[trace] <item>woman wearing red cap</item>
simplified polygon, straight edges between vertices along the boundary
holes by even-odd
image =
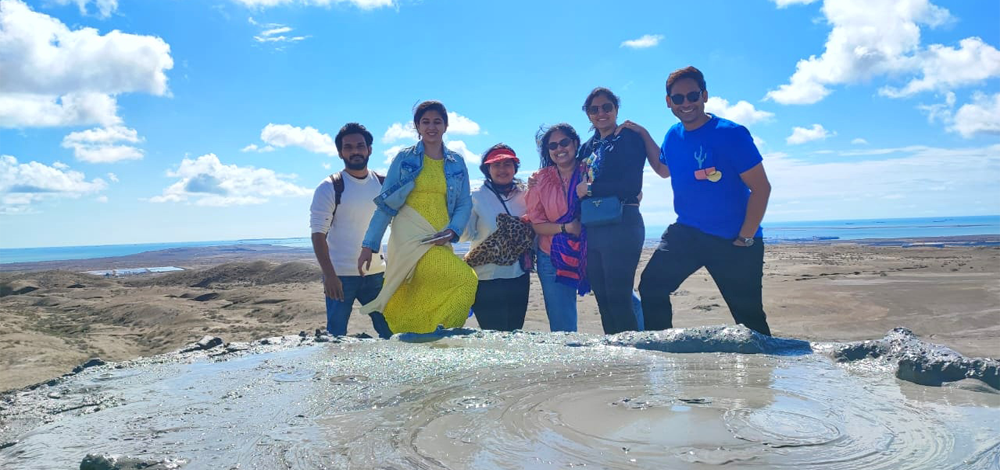
[[[483,243],[486,238],[497,231],[497,217],[501,214],[508,214],[518,218],[525,214],[525,199],[526,189],[519,179],[515,178],[520,162],[513,149],[507,145],[501,143],[493,146],[483,154],[480,168],[485,178],[484,184],[472,194],[473,207],[469,223],[461,240],[471,242],[470,253]],[[482,264],[474,267],[479,280],[475,300],[472,309],[481,328],[500,331],[511,331],[523,328],[527,306],[530,282],[529,274],[519,261],[508,265],[493,263]]]

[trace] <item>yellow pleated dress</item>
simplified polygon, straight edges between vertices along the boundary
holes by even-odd
[[[432,247],[417,263],[413,276],[399,287],[389,300],[383,313],[389,326],[393,333],[432,333],[440,324],[449,329],[463,326],[474,301],[478,283],[476,272],[454,253],[450,245]],[[447,209],[447,184],[444,173],[444,161],[432,159],[425,155],[422,170],[415,180],[415,185],[405,202],[423,217],[438,231],[443,230],[450,221]]]

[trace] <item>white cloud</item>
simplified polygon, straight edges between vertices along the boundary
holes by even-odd
[[[307,6],[316,6],[327,7],[334,4],[351,4],[363,10],[370,10],[385,7],[395,7],[397,3],[396,0],[235,0],[236,2],[251,8],[265,8],[288,4],[297,4]]]
[[[276,149],[272,146],[268,145],[263,147],[259,147],[255,144],[250,144],[245,147],[241,149],[241,152],[248,152],[265,153],[274,151]]]
[[[868,143],[865,139],[861,138],[856,138],[851,141],[851,144],[858,145],[867,145]]]
[[[384,134],[382,140],[383,143],[392,143],[403,139],[416,141],[419,138],[412,122],[402,123],[397,122],[391,125]]]
[[[0,214],[11,215],[31,212],[31,206],[42,201],[60,198],[75,198],[105,190],[108,186],[103,180],[96,178],[88,182],[83,173],[68,170],[66,165],[50,166],[34,161],[27,163],[19,163],[15,157],[3,154],[0,158]]]
[[[82,15],[87,15],[88,13],[87,5],[93,2],[98,14],[101,18],[108,18],[111,14],[117,10],[118,4],[118,0],[55,0],[57,4],[65,5],[70,3],[74,3],[78,6],[79,10]]]
[[[958,49],[937,44],[929,46],[927,50],[920,52],[916,56],[923,77],[912,79],[901,89],[886,86],[879,90],[880,94],[891,97],[905,97],[926,91],[947,91],[964,85],[977,83],[993,77],[1000,77],[1000,50],[983,42],[978,36],[961,40]]]
[[[107,176],[110,181],[115,183],[119,182],[119,179],[115,173],[109,173],[111,172],[107,173]]]
[[[55,168],[62,170],[68,169],[69,167],[70,166],[59,161],[56,161],[51,165]]]
[[[458,140],[446,141],[445,144],[447,148],[459,154],[465,159],[467,163],[478,167],[481,159],[479,155],[469,150],[464,141]]]
[[[338,155],[334,139],[327,134],[321,133],[317,129],[308,126],[304,128],[297,127],[286,124],[276,124],[270,123],[261,131],[260,139],[270,146],[281,148],[292,146],[300,147],[312,152],[334,156]]]
[[[809,4],[813,3],[818,0],[773,0],[775,4],[776,4],[778,8],[785,8],[791,5],[800,4]]]
[[[449,123],[447,132],[453,135],[478,135],[480,132],[480,127],[477,123],[466,117],[453,112],[448,112]]]
[[[652,35],[646,34],[639,38],[625,41],[620,44],[620,47],[625,47],[635,49],[649,48],[657,46],[664,37],[663,35]]]
[[[760,122],[765,122],[773,119],[774,113],[769,112],[756,109],[752,104],[746,101],[742,100],[731,106],[727,100],[719,97],[711,97],[706,101],[705,110],[710,113],[743,125],[749,125]]]
[[[63,138],[62,147],[73,149],[76,159],[92,163],[111,163],[124,160],[135,160],[143,158],[143,151],[135,146],[122,144],[122,142],[134,144],[144,141],[134,129],[127,128],[123,126],[113,126],[105,128],[96,128],[83,131],[73,132]]]
[[[93,28],[70,29],[58,19],[34,11],[20,0],[0,0],[0,70],[4,71],[0,84],[0,127],[33,127],[99,124],[105,126],[121,123],[116,114],[115,95],[138,92],[160,96],[168,94],[166,71],[174,67],[169,45],[158,37],[127,34],[116,30],[103,35]]]
[[[320,164],[324,169],[329,170],[333,167],[332,166],[330,163],[324,162]]]
[[[396,145],[382,151],[386,158],[384,161],[385,164],[388,165],[390,164],[393,158],[395,158],[398,153],[410,145]]]
[[[883,87],[880,93],[893,97],[909,96],[918,92],[930,90],[944,91],[950,88],[971,84],[1000,75],[1000,51],[975,37],[961,40],[957,49],[937,44],[922,48],[920,42],[920,26],[936,27],[953,20],[948,10],[931,4],[929,0],[913,0],[902,2],[891,0],[826,0],[821,10],[832,28],[821,56],[800,60],[789,82],[767,93],[766,98],[785,104],[811,104],[821,100],[832,92],[831,87],[835,85],[863,82],[879,76],[900,77],[910,81],[901,89]],[[784,6],[794,2],[785,2],[778,5]]]
[[[818,140],[823,140],[835,134],[828,132],[821,124],[815,124],[810,128],[794,127],[791,135],[786,138],[786,143],[790,145],[796,145]]]
[[[451,135],[479,135],[482,131],[480,125],[467,117],[454,112],[448,112],[448,126],[447,133]],[[411,140],[416,142],[419,136],[412,122],[401,123],[397,122],[388,127],[382,138],[382,143],[392,143],[402,140]]]
[[[24,93],[2,93],[2,82],[0,82],[0,127],[10,128],[21,127],[55,127],[97,124],[105,126],[120,124],[121,120],[117,115],[117,105],[114,97],[98,93],[69,93],[61,96]]]
[[[95,200],[98,202],[103,203],[107,203],[109,200],[110,199],[106,196],[102,196],[104,195],[97,197]]]
[[[990,96],[977,92],[973,97],[973,102],[961,106],[954,115],[953,122],[948,130],[959,133],[967,139],[977,135],[1000,135],[1000,92]]]
[[[280,175],[269,169],[223,164],[215,154],[207,154],[194,159],[184,158],[176,171],[168,171],[166,176],[180,179],[165,189],[162,194],[149,199],[153,203],[194,201],[194,204],[204,206],[224,206],[267,203],[269,197],[287,197],[306,196],[311,194],[311,190],[296,185],[286,180],[293,179],[295,175]]]
[[[280,24],[273,24],[262,25],[263,29],[259,34],[254,36],[255,40],[260,43],[267,43],[275,45],[280,45],[284,43],[294,43],[308,38],[308,36],[287,36],[283,33],[293,32],[293,28]]]

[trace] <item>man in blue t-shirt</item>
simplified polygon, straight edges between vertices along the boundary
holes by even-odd
[[[672,328],[672,310],[670,296],[684,280],[701,267],[705,267],[714,279],[736,322],[765,335],[771,335],[762,303],[763,256],[764,250],[760,225],[765,212],[771,188],[762,164],[762,158],[747,129],[741,125],[704,112],[708,95],[704,75],[695,67],[687,67],[671,73],[666,83],[667,105],[681,122],[672,126],[665,136],[658,161],[650,161],[655,172],[663,178],[671,178],[677,221],[662,235],[660,245],[642,272],[639,288],[647,331]]]

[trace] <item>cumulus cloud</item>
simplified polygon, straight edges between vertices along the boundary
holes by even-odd
[[[810,128],[794,127],[791,135],[786,138],[786,143],[790,145],[797,145],[818,140],[823,140],[835,134],[828,131],[820,124],[815,124]]]
[[[289,4],[295,4],[307,6],[316,6],[327,7],[337,4],[349,4],[364,10],[369,10],[386,7],[394,7],[398,4],[396,0],[235,0],[236,2],[251,8],[257,8],[259,9]]]
[[[952,124],[948,127],[950,131],[957,132],[967,139],[977,135],[1000,135],[1000,92],[991,96],[981,93],[976,93],[973,97],[973,102],[961,106],[954,115]]]
[[[386,131],[383,136],[382,141],[384,143],[392,143],[401,140],[418,140],[418,135],[412,122],[402,123],[397,123],[392,124]]]
[[[852,144],[857,145],[867,145],[868,143],[865,139],[861,138],[856,138],[851,141]]]
[[[119,182],[119,179],[115,173],[109,173],[111,172],[107,173],[107,176],[110,181],[115,183]]]
[[[469,150],[465,142],[460,140],[444,142],[447,148],[459,154],[465,159],[468,164],[471,164],[477,167],[480,163],[481,159],[478,154]]]
[[[821,10],[832,28],[821,56],[800,60],[789,82],[767,93],[766,98],[784,104],[810,104],[820,101],[832,92],[831,86],[868,81],[876,76],[901,77],[909,82],[901,88],[883,87],[879,93],[892,97],[902,97],[929,90],[944,91],[948,89],[976,83],[988,78],[1000,76],[1000,51],[975,37],[962,39],[957,48],[936,44],[922,48],[920,40],[921,26],[936,27],[954,20],[948,11],[925,0],[899,2],[892,0],[826,0]],[[778,2],[780,7],[795,2]]]
[[[76,159],[91,163],[112,163],[124,160],[137,160],[143,158],[143,151],[132,145],[144,141],[135,130],[121,126],[113,126],[104,128],[96,128],[83,131],[73,132],[63,138],[62,146],[73,150]]]
[[[283,148],[292,146],[303,148],[311,152],[334,156],[338,155],[334,139],[330,135],[323,133],[312,127],[308,126],[303,128],[285,124],[277,124],[269,123],[261,132],[260,139],[273,148]]]
[[[747,125],[768,121],[774,118],[774,113],[756,109],[751,103],[741,100],[731,106],[727,100],[719,97],[710,97],[707,101],[705,107],[705,111],[740,124]]]
[[[166,71],[173,67],[169,44],[157,37],[128,34],[115,30],[103,35],[93,28],[70,29],[58,19],[34,11],[21,0],[0,0],[0,68],[3,72],[0,82],[0,127],[36,127],[98,124],[108,126],[120,123],[115,96],[124,93],[145,93],[160,96],[168,94]]]
[[[223,164],[215,154],[207,154],[194,159],[184,158],[176,171],[168,171],[166,176],[179,179],[164,190],[162,194],[148,199],[155,203],[194,201],[194,205],[207,206],[225,206],[267,203],[270,197],[294,197],[311,195],[311,190],[296,185],[288,180],[295,179],[295,175],[280,175],[269,169]]]
[[[452,135],[479,135],[482,131],[481,126],[479,124],[467,117],[454,112],[448,112],[448,127],[447,134]],[[419,136],[412,122],[405,123],[397,122],[389,126],[382,137],[382,142],[387,144],[394,143],[401,140],[417,141]]]
[[[93,3],[99,17],[104,18],[110,17],[112,13],[116,11],[118,6],[118,0],[55,0],[57,4],[64,5],[71,3],[73,3],[77,5],[81,14],[84,15],[88,15],[88,4]]]
[[[664,37],[663,35],[654,35],[646,34],[639,38],[625,41],[620,44],[620,47],[625,47],[635,49],[640,49],[649,48],[657,46]]]
[[[87,181],[83,173],[70,170],[64,164],[50,166],[34,161],[27,163],[19,163],[15,157],[8,155],[0,155],[0,214],[8,215],[28,213],[32,212],[32,206],[43,201],[61,198],[77,198],[102,191],[107,188],[107,183],[98,178]]]

